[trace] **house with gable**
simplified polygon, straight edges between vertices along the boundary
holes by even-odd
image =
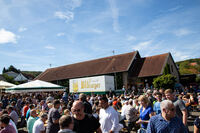
[[[104,75],[111,75],[115,76],[117,83],[117,89],[121,89],[124,84],[126,88],[130,88],[131,86],[142,87],[150,87],[152,84],[153,78],[154,78],[163,74],[164,69],[167,64],[169,65],[170,71],[171,74],[177,77],[177,82],[179,82],[179,73],[175,63],[172,57],[171,53],[167,53],[153,56],[145,57],[141,57],[139,53],[139,51],[133,51],[133,52],[122,54],[111,56],[93,60],[86,61],[78,63],[63,66],[52,68],[50,68],[46,70],[34,79],[36,79],[46,81],[54,83],[59,83],[65,80],[73,79],[78,78],[88,77]]]

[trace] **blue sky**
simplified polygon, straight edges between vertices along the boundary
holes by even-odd
[[[113,55],[112,51],[114,50],[116,54],[121,54],[138,50],[142,57],[149,56],[171,52],[175,61],[179,61],[187,59],[200,57],[200,0],[0,0],[0,73],[4,67],[12,65],[21,70],[38,71],[43,71],[50,67],[55,67],[79,62]]]

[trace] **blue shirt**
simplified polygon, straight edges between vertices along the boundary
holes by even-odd
[[[140,112],[140,119],[143,120],[149,120],[150,118],[149,114],[150,115],[153,111],[153,108],[151,106],[147,106],[147,107],[142,113],[143,107],[141,107]],[[146,129],[147,128],[147,124],[142,123],[141,126],[142,128]]]
[[[153,108],[154,112],[156,112],[156,114],[160,114],[161,112],[160,106],[160,102],[157,101],[154,105]]]
[[[155,116],[152,116],[148,124],[147,131],[147,133],[188,133],[187,129],[186,128],[181,120],[181,119],[176,116],[169,121],[167,121],[160,115],[162,114],[159,114]]]
[[[26,119],[28,122],[28,117],[29,119],[31,109],[29,108],[26,114]]]

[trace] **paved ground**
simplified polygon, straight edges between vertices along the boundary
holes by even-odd
[[[191,112],[191,116],[189,117],[188,118],[188,126],[190,133],[193,133],[193,123],[195,118],[199,116],[200,116],[200,111],[196,111],[198,110]],[[19,128],[18,131],[20,133],[28,133],[26,127],[22,128]],[[122,133],[126,133],[126,131],[122,131],[124,132],[120,132]],[[132,133],[136,133],[134,130]]]

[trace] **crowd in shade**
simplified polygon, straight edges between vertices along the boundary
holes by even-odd
[[[57,92],[53,92],[45,93],[47,92],[19,94],[7,94],[1,95],[0,108],[0,127],[1,125],[0,133],[18,133],[18,129],[26,128],[29,133],[106,133],[134,132],[143,133],[185,133],[189,132],[187,120],[191,113],[194,109],[198,110],[200,105],[200,93],[194,93],[173,91],[172,89],[144,89],[144,92],[139,94],[129,91],[129,92],[125,90],[123,94],[115,94],[115,92],[110,92],[107,94],[92,94]],[[193,123],[194,129],[194,133],[198,133],[200,126],[200,117],[196,117]]]

